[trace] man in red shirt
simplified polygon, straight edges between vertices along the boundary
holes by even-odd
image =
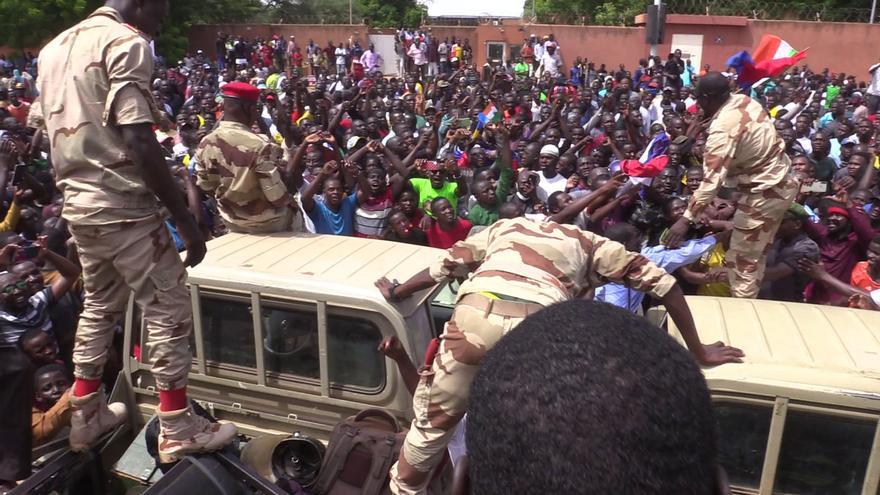
[[[851,285],[860,289],[870,292],[880,289],[880,236],[876,236],[871,242],[868,247],[867,254],[867,261],[857,263],[852,272],[851,279]]]
[[[450,248],[457,242],[465,239],[473,226],[471,222],[456,217],[455,211],[448,199],[441,197],[437,197],[431,203],[431,211],[435,220],[427,232],[429,246],[437,248],[446,249]]]
[[[823,223],[819,224],[808,222],[804,223],[804,231],[819,245],[821,261],[828,273],[837,279],[846,283],[850,281],[853,269],[861,259],[875,235],[867,215],[863,209],[857,207],[845,208],[838,206],[830,206],[827,210]],[[808,303],[842,305],[846,303],[846,298],[828,289],[822,284],[814,281],[807,286],[805,294]]]

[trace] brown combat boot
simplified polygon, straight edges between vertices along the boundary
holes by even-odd
[[[71,450],[78,452],[88,450],[101,435],[113,429],[122,423],[126,417],[126,406],[119,402],[107,404],[103,390],[82,397],[70,396],[70,401],[72,406],[71,427],[69,438]]]
[[[213,423],[193,412],[191,406],[181,410],[158,412],[160,422],[159,453],[160,462],[165,463],[174,462],[189,454],[210,452],[218,450],[231,443],[237,431],[236,425],[229,423]]]

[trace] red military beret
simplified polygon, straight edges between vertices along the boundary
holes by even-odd
[[[224,85],[221,91],[224,98],[236,98],[246,101],[255,102],[259,101],[260,91],[257,87],[247,83],[235,81]]]

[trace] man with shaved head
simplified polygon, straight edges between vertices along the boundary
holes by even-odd
[[[729,274],[731,293],[734,297],[751,298],[757,297],[765,267],[765,253],[797,191],[797,181],[789,175],[790,161],[785,152],[785,143],[775,130],[773,122],[761,105],[745,95],[731,94],[729,80],[719,72],[710,72],[700,79],[694,94],[706,118],[710,119],[704,153],[704,177],[699,187],[693,194],[686,212],[670,229],[666,244],[672,248],[680,245],[691,226],[696,222],[722,186],[735,188],[743,194],[734,217],[734,230],[725,263]]]

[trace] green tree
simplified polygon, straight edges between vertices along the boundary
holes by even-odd
[[[188,46],[188,36],[190,27],[195,24],[238,23],[247,23],[266,7],[258,0],[172,0],[170,4],[170,12],[156,41],[157,51],[165,56],[169,63],[184,56]]]
[[[320,23],[349,23],[349,4],[352,10],[351,20],[356,24],[363,22],[372,27],[386,27],[419,26],[426,13],[426,9],[413,0],[347,0],[268,0],[266,9],[262,17],[271,22]]]
[[[634,16],[644,12],[650,1],[646,0],[531,0],[526,3],[526,12],[530,12],[531,2],[535,2],[534,9],[536,13],[538,22],[565,24],[577,23],[607,25],[631,25],[634,21]]]
[[[80,20],[102,3],[101,0],[0,0],[0,45],[6,45],[21,50],[27,48],[37,48],[57,34]]]

